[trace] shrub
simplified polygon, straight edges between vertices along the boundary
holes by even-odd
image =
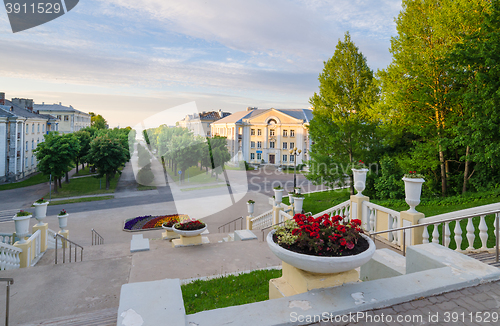
[[[154,174],[151,170],[151,164],[147,164],[138,172],[137,177],[137,181],[141,184],[145,185],[149,185],[153,182],[154,178]]]

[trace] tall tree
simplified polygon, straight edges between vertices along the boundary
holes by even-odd
[[[378,90],[374,83],[373,72],[368,66],[366,59],[352,41],[350,35],[346,32],[343,41],[339,40],[332,58],[324,63],[324,70],[319,76],[319,94],[316,93],[309,99],[314,108],[313,113],[314,117],[310,123],[309,131],[312,143],[310,154],[310,171],[308,178],[317,184],[322,183],[332,186],[344,182],[346,173],[352,176],[350,167],[355,160],[364,159],[368,153],[370,146],[375,140],[374,134],[376,125],[370,121],[369,114],[370,107],[376,102]],[[352,181],[350,192],[354,192]]]
[[[224,167],[225,163],[229,161],[231,157],[227,147],[227,137],[215,136],[212,138],[207,138],[207,142],[209,153],[211,163],[213,172],[216,174],[216,179],[218,179],[218,175],[223,172]]]
[[[91,142],[90,150],[88,156],[90,163],[97,167],[99,177],[106,176],[106,189],[109,189],[110,185],[110,180],[117,172],[120,173],[119,168],[125,165],[128,160],[128,149],[124,148],[120,141],[115,138],[111,138],[109,135],[105,134],[97,137]]]
[[[393,60],[386,70],[379,72],[382,88],[381,119],[389,120],[398,128],[405,129],[421,137],[413,145],[413,164],[424,161],[430,164],[429,168],[435,171],[434,167],[438,167],[442,196],[447,194],[448,161],[446,151],[454,151],[453,144],[452,124],[458,111],[447,101],[447,96],[456,84],[443,61],[446,56],[457,42],[461,42],[465,36],[478,29],[483,12],[488,6],[489,0],[403,0],[402,10],[396,20],[398,35],[392,38],[390,51],[393,56]]]
[[[79,164],[81,163],[82,164],[82,168],[83,170],[83,165],[85,161],[85,157],[88,153],[90,149],[90,145],[91,139],[90,134],[89,132],[80,130],[80,131],[74,133],[74,134],[77,138],[79,142],[80,146],[79,150],[75,158],[76,171],[77,175],[79,171]]]
[[[91,126],[95,128],[100,130],[105,129],[107,129],[107,122],[102,116],[101,114],[97,115],[93,112],[89,112],[89,114],[91,117]]]

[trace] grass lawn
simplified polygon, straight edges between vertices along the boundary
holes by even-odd
[[[82,171],[80,168],[78,173],[77,175],[75,172],[74,177],[82,176],[85,176],[93,174],[96,174],[94,173],[90,173],[90,170],[88,166],[86,166]],[[81,167],[81,165],[78,166]]]
[[[151,190],[155,190],[158,188],[155,186],[147,186],[141,185],[139,184],[136,189],[139,191]]]
[[[305,212],[312,212],[313,215],[341,203],[349,199],[350,195],[349,189],[340,189],[338,190],[334,190],[322,192],[318,192],[309,194],[305,194],[305,200],[304,198],[303,208]],[[283,203],[289,205],[289,200],[288,196],[283,196]]]
[[[219,180],[216,180],[216,178],[211,176],[211,171],[209,170],[207,175],[204,167],[202,171],[200,171],[199,167],[194,166],[189,168],[185,171],[185,176],[182,184],[185,185],[192,183],[192,184],[196,184],[211,183],[224,180],[220,178],[221,176],[219,174]],[[179,174],[171,169],[167,167],[167,172],[174,182],[179,182]]]
[[[260,270],[236,276],[230,275],[205,281],[198,280],[181,286],[186,314],[193,314],[198,312],[226,307],[239,305],[267,300],[269,299],[269,280],[275,278],[281,277],[283,271],[279,270]]]
[[[58,205],[70,204],[74,203],[85,202],[98,201],[105,200],[114,199],[114,196],[110,195],[111,196],[91,197],[89,197],[73,199],[54,201],[49,202],[49,206]]]
[[[49,180],[49,178],[41,173],[39,173],[33,176],[32,176],[27,179],[20,182],[11,183],[7,184],[0,185],[0,191],[3,190],[15,189],[34,185],[46,182],[50,181]]]
[[[100,194],[109,193],[113,193],[117,185],[120,176],[116,173],[115,177],[110,180],[110,189],[108,190],[105,189],[106,185],[105,181],[105,177],[99,179],[90,176],[88,177],[74,179],[70,179],[70,183],[67,185],[63,180],[62,185],[62,189],[58,187],[58,193],[56,194],[52,190],[52,198],[61,198],[78,196]],[[49,194],[43,197],[48,199]],[[100,186],[100,180],[101,182],[101,189]]]

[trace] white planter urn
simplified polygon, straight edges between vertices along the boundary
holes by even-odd
[[[351,169],[353,173],[354,187],[355,188],[357,192],[356,196],[361,197],[363,196],[362,191],[365,189],[366,185],[366,177],[367,173],[369,170],[365,168],[361,169]]]
[[[65,231],[65,228],[67,228],[67,223],[69,214],[66,213],[65,215],[58,215],[59,225],[61,231]]]
[[[29,225],[30,219],[33,215],[21,216],[17,216],[17,215],[13,217],[15,223],[15,227],[16,235],[20,240],[19,241],[20,244],[25,243],[26,243],[25,237],[29,234]]]
[[[295,214],[300,214],[302,212],[303,206],[304,197],[294,197],[294,208]]]
[[[299,269],[314,273],[328,274],[345,272],[359,267],[368,262],[374,254],[376,249],[372,240],[367,236],[362,234],[361,236],[367,240],[369,244],[369,248],[363,252],[356,255],[335,257],[326,257],[302,254],[285,249],[280,246],[273,241],[273,235],[276,230],[272,230],[268,235],[266,239],[270,250],[281,260]]]
[[[301,194],[301,188],[299,187],[295,187],[294,190],[296,194]]]
[[[247,209],[250,216],[254,213],[254,207],[255,203],[251,203],[247,202]]]
[[[33,205],[35,206],[35,217],[38,222],[38,226],[41,226],[43,223],[43,219],[46,217],[47,207],[49,203],[47,200],[46,202],[40,203],[36,203],[36,201]]]
[[[423,178],[408,178],[404,177],[402,179],[405,183],[405,199],[406,203],[411,207],[407,212],[413,213],[417,213],[415,207],[420,204],[420,200],[422,185],[425,181]]]
[[[278,204],[282,202],[283,190],[284,189],[273,189],[275,194],[275,202]]]
[[[294,203],[294,193],[290,193],[288,194],[289,200],[290,205],[293,205]]]
[[[185,237],[191,237],[199,235],[204,232],[207,228],[207,224],[205,224],[205,227],[201,229],[195,230],[179,230],[175,228],[175,224],[172,230],[176,233]]]

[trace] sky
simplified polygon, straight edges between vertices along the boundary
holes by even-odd
[[[158,112],[195,101],[198,111],[222,110],[232,112],[244,110],[247,106],[263,108],[309,108],[309,99],[318,89],[318,76],[322,71],[325,61],[332,57],[338,42],[348,30],[352,40],[367,59],[368,64],[372,70],[383,69],[392,61],[389,51],[391,37],[396,35],[395,18],[401,9],[401,0],[230,0],[81,0],[75,8],[61,17],[37,27],[13,34],[4,8],[0,13],[0,92],[5,92],[8,99],[15,97],[32,98],[38,103],[61,103],[85,112],[92,111],[102,115],[112,127],[133,126]]]

